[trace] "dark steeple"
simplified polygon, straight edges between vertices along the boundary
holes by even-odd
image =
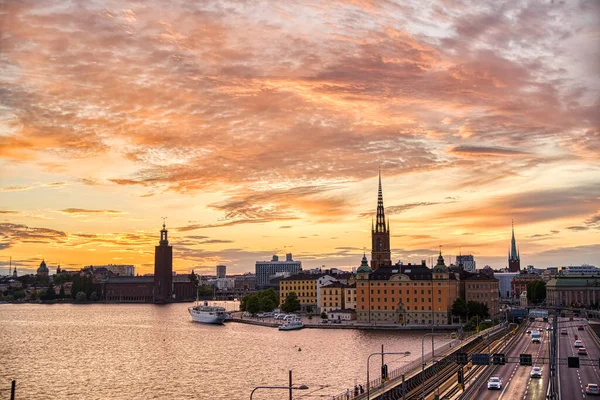
[[[165,223],[166,217],[163,217],[163,224],[161,232],[161,238],[159,244],[162,246],[168,246],[168,232],[166,229],[166,221]]]
[[[378,200],[375,226],[372,226],[372,243],[371,266],[372,270],[374,271],[380,267],[391,266],[390,238],[389,219],[386,225],[384,210],[381,177],[381,173],[379,170],[378,195]]]
[[[509,271],[512,272],[520,272],[520,256],[517,248],[514,231],[514,220],[512,226],[512,231],[511,246],[508,257]]]
[[[381,173],[379,169],[379,178],[378,195],[378,199],[376,219],[375,232],[379,233],[383,233],[388,232],[388,228],[386,225],[384,210],[383,199],[382,188],[381,177]]]

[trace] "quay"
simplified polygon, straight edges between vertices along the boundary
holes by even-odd
[[[302,317],[304,328],[313,329],[345,329],[368,330],[383,330],[406,331],[422,331],[431,329],[431,325],[384,324],[386,323],[362,323],[355,320],[351,321],[343,321],[340,323],[335,323],[329,322],[325,324],[320,322],[320,318],[314,318],[311,320],[306,317]],[[272,318],[259,318],[234,316],[231,322],[241,323],[269,327],[278,328],[283,322]],[[456,331],[462,326],[458,325],[435,325],[434,328],[437,331]]]

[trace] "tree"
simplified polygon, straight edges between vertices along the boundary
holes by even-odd
[[[255,295],[250,295],[246,301],[245,308],[245,310],[251,314],[256,314],[261,311],[260,310],[259,298]]]
[[[49,301],[54,300],[56,299],[56,295],[54,287],[55,286],[51,283],[50,283],[44,295],[39,297],[42,299],[40,300],[45,300]]]
[[[97,301],[99,298],[96,292],[95,291],[91,293],[90,298],[91,301]]]
[[[527,285],[527,296],[528,300],[535,303],[543,301],[546,297],[546,283],[542,280],[536,280],[538,281],[529,282]]]
[[[78,292],[77,291],[75,298],[76,302],[85,302],[87,298],[86,293],[82,291]]]
[[[322,319],[327,319],[328,317],[326,312],[324,311],[323,311],[320,316],[321,316]]]
[[[59,297],[60,298],[65,298],[65,290],[63,285],[61,284],[60,288]]]
[[[194,286],[196,289],[199,285],[199,281],[198,276],[194,273],[193,272],[188,276],[190,280],[190,281],[194,282]]]
[[[460,297],[456,299],[452,305],[451,309],[451,313],[456,316],[458,316],[462,318],[466,318],[468,313],[467,304],[464,299],[460,298]]]
[[[287,313],[297,311],[301,309],[301,305],[299,301],[295,292],[290,292],[281,306],[281,310]]]
[[[479,318],[485,318],[489,316],[489,312],[487,304],[479,302],[473,301],[469,301],[467,304],[467,316],[470,317],[479,316]]]

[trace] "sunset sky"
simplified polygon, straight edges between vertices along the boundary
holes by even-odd
[[[9,257],[22,273],[34,271],[44,258],[53,272],[57,264],[70,270],[92,264],[134,264],[138,273],[150,273],[163,216],[167,218],[170,242],[174,247],[174,269],[178,272],[214,273],[216,264],[227,264],[229,274],[254,270],[254,262],[290,252],[306,267],[358,267],[364,248],[370,251],[370,229],[377,202],[377,173],[381,167],[386,214],[390,219],[393,260],[408,263],[428,259],[442,248],[444,255],[473,254],[479,266],[506,267],[513,218],[522,264],[540,267],[588,263],[600,267],[600,2],[571,0],[501,1],[303,1],[69,1],[9,0],[0,4],[0,275],[8,272]]]

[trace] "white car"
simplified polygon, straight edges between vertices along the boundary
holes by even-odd
[[[534,367],[533,367],[530,373],[530,377],[535,378],[541,378],[542,376],[542,368],[537,366],[536,366]]]
[[[574,347],[579,348],[579,347],[583,347],[583,344],[581,340],[576,340],[574,344]]]
[[[502,382],[501,378],[497,377],[491,377],[488,382],[487,384],[488,390],[490,390],[494,389],[498,390],[502,389]]]

